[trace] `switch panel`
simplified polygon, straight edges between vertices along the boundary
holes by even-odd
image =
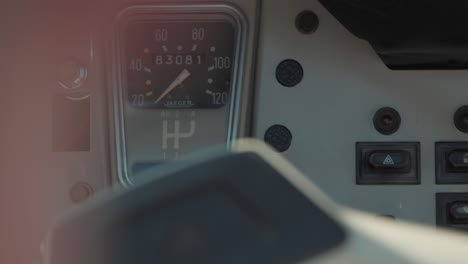
[[[436,164],[436,184],[468,184],[468,142],[439,142],[435,144]]]
[[[357,184],[363,185],[394,184],[420,184],[419,154],[420,144],[416,142],[408,142],[398,143],[388,142],[382,143],[362,142],[356,144],[357,168],[357,176],[356,178]]]
[[[468,230],[468,193],[436,193],[436,220],[437,226],[442,226],[446,227],[459,229]]]

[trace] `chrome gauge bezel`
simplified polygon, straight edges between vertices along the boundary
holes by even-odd
[[[181,21],[181,19],[186,19],[192,21],[204,21],[222,18],[232,23],[235,30],[234,66],[232,73],[232,81],[228,120],[228,132],[226,136],[226,147],[229,148],[234,140],[238,137],[238,128],[240,124],[241,106],[244,72],[245,67],[248,30],[247,20],[241,11],[235,7],[227,4],[209,4],[204,5],[145,5],[133,6],[126,8],[119,13],[116,18],[113,35],[112,52],[112,86],[111,97],[112,105],[114,142],[111,142],[114,147],[114,168],[121,185],[128,188],[134,184],[129,174],[129,169],[127,151],[127,145],[125,131],[125,105],[126,101],[125,80],[125,74],[123,74],[123,60],[122,56],[124,39],[124,29],[127,24],[133,21],[143,20],[160,21]]]

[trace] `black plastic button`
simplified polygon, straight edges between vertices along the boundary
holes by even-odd
[[[437,226],[441,226],[448,227],[460,230],[468,231],[468,193],[436,193],[436,222]]]
[[[468,142],[437,142],[435,146],[436,162],[436,184],[468,184]]]
[[[369,164],[376,169],[387,169],[394,170],[409,169],[411,165],[410,162],[410,153],[405,151],[392,152],[384,151],[379,151],[371,154],[369,158]]]
[[[468,202],[457,202],[453,204],[452,204],[450,208],[450,214],[453,218],[455,220],[458,222],[468,222]]]
[[[391,184],[395,185],[408,184],[420,184],[420,144],[417,142],[358,142],[356,145],[356,183],[360,185],[370,185]]]
[[[468,150],[466,151],[454,151],[449,154],[449,161],[452,166],[457,169],[468,169]]]

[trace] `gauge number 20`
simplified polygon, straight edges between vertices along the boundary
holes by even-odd
[[[143,106],[145,103],[145,99],[144,95],[132,95],[132,104],[136,106]]]

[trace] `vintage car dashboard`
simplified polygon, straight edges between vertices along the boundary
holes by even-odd
[[[300,169],[331,198],[344,205],[378,215],[434,226],[454,227],[462,230],[468,228],[468,107],[468,76],[463,64],[451,63],[455,67],[406,69],[386,65],[385,56],[375,51],[376,44],[354,35],[321,1],[294,0],[290,1],[231,0],[179,1],[77,1],[70,3],[56,1],[53,5],[24,8],[19,4],[11,4],[11,10],[21,10],[21,18],[5,16],[8,20],[21,19],[7,39],[17,39],[21,32],[30,33],[19,41],[5,43],[11,54],[17,54],[5,79],[6,86],[27,88],[8,90],[1,112],[13,115],[3,132],[4,145],[12,162],[7,162],[2,169],[7,188],[2,194],[18,203],[4,206],[14,213],[4,218],[5,226],[24,226],[25,233],[40,242],[55,215],[107,188],[125,188],[137,181],[139,173],[162,163],[184,158],[186,154],[213,145],[231,145],[237,138],[252,137],[266,141]]]

